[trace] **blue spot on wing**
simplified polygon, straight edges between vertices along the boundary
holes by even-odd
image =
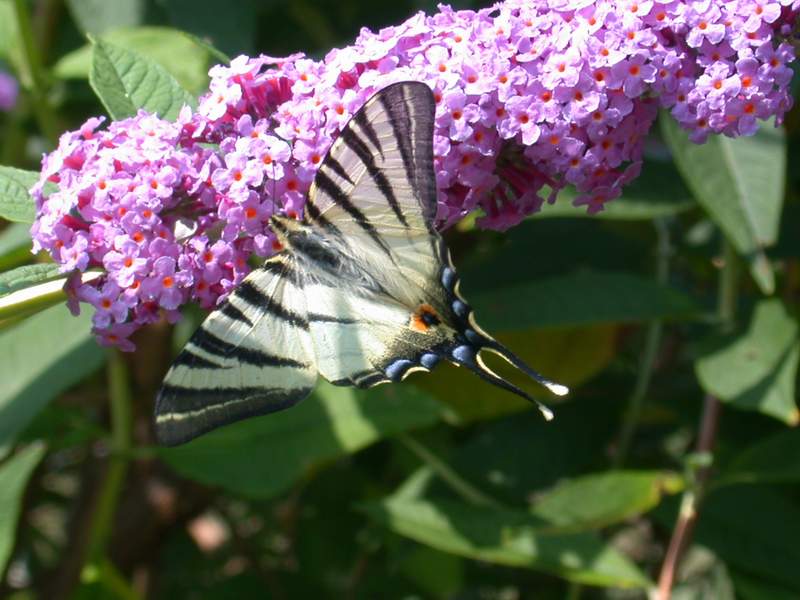
[[[407,370],[415,364],[413,361],[406,359],[397,359],[388,365],[385,370],[386,376],[393,381],[397,381],[400,380]]]
[[[440,356],[436,354],[432,353],[427,353],[422,355],[420,359],[421,364],[428,369],[432,369],[440,360]]]

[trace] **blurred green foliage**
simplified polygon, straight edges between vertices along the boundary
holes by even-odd
[[[201,316],[191,308],[178,328],[154,327],[138,336],[136,354],[112,360],[92,341],[86,316],[74,318],[52,298],[17,314],[9,298],[55,276],[53,265],[28,252],[33,208],[27,194],[41,153],[53,147],[55,135],[105,111],[119,119],[144,106],[168,116],[205,89],[207,67],[229,55],[304,51],[315,57],[352,40],[362,26],[377,28],[399,22],[417,10],[433,11],[434,2],[321,1],[101,0],[0,0],[0,61],[22,81],[24,91],[16,110],[0,118],[0,352],[0,596],[15,598],[462,598],[466,599],[643,598],[659,576],[683,497],[702,501],[694,537],[676,574],[674,598],[800,598],[800,439],[797,404],[800,184],[796,169],[799,133],[796,111],[779,130],[766,126],[752,139],[713,138],[703,146],[692,145],[667,116],[651,138],[643,174],[607,210],[592,218],[570,205],[570,193],[506,234],[476,231],[466,223],[447,235],[480,321],[542,372],[573,387],[572,395],[555,405],[556,420],[546,424],[531,407],[453,367],[367,392],[323,386],[291,411],[237,423],[176,449],[154,448],[150,422],[153,397],[171,357]],[[41,70],[26,53],[14,8],[29,10]],[[692,452],[709,423],[717,428],[713,454]],[[700,417],[704,398],[722,401],[721,413]],[[541,397],[535,384],[513,380]]]

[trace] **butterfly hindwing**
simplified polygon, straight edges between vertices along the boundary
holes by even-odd
[[[211,313],[177,357],[166,377],[156,403],[156,430],[160,443],[167,445],[179,444],[219,426],[247,417],[276,411],[293,405],[311,392],[318,376],[306,312],[302,281],[294,273],[290,259],[283,255],[269,260],[263,267],[253,271],[220,308]]]

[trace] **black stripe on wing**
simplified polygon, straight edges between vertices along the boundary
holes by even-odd
[[[286,260],[282,257],[277,256],[267,260],[259,269],[259,270],[279,277],[289,282],[296,288],[302,288],[305,283],[302,273],[296,267],[293,263]],[[278,222],[273,220],[273,226]]]
[[[245,279],[233,293],[233,297],[240,299],[248,304],[256,310],[267,313],[271,316],[291,324],[304,330],[308,330],[309,325],[308,320],[299,314],[283,306],[275,296],[268,296],[251,281]]]
[[[310,394],[314,386],[306,386],[294,388],[191,388],[164,384],[156,400],[156,433],[159,443],[166,446],[179,445],[220,426],[250,417],[272,413],[292,406]]]
[[[386,114],[397,142],[408,181],[411,183],[420,206],[423,218],[430,231],[432,231],[437,207],[436,181],[433,160],[433,131],[435,112],[435,102],[433,94],[426,84],[418,82],[402,82],[389,86],[381,91],[378,99]]]
[[[345,181],[352,185],[355,185],[355,183],[347,172],[338,160],[329,154],[325,160],[324,165],[329,168]]]
[[[398,220],[407,228],[408,223],[402,211],[393,189],[385,173],[376,164],[375,156],[364,141],[357,133],[351,124],[340,133],[344,143],[361,161],[380,192],[383,194]],[[376,149],[381,152],[376,133],[366,119],[366,110],[362,108],[353,120],[363,128],[368,127],[371,132],[370,140],[374,137]],[[361,125],[362,121],[367,125]]]
[[[351,216],[354,220],[385,253],[391,257],[391,252],[390,250],[375,228],[360,209],[355,206],[345,192],[329,177],[320,168],[315,177],[315,186],[330,197],[332,201],[340,207]]]
[[[360,110],[353,118],[353,122],[357,124],[361,129],[375,148],[382,158],[384,157],[383,150],[376,131],[372,124],[368,120],[366,110]]]
[[[237,321],[249,327],[253,327],[254,323],[238,308],[229,301],[227,301],[220,310],[220,312],[233,321]]]
[[[182,352],[189,352],[196,355],[192,350],[193,346],[208,354],[226,359],[232,359],[239,362],[259,367],[289,367],[305,369],[310,368],[308,364],[286,357],[280,356],[257,349],[230,343],[216,336],[202,325],[190,339],[189,346]],[[221,368],[217,364],[215,368]]]

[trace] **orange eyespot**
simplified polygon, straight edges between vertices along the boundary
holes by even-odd
[[[435,309],[430,305],[426,303],[422,303],[413,314],[412,313],[409,325],[413,330],[423,333],[427,332],[430,328],[442,323]]]

